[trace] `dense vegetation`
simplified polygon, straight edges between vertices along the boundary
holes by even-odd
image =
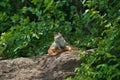
[[[120,22],[120,5],[119,0],[1,0],[0,3],[0,36],[0,55],[3,59],[8,58],[25,57],[29,57],[33,56],[40,55],[47,53],[47,50],[51,44],[53,40],[53,34],[57,32],[61,32],[64,36],[68,43],[77,47],[80,49],[88,49],[95,48],[98,50],[94,53],[90,53],[89,55],[81,55],[81,57],[82,63],[80,68],[76,68],[76,70],[75,70],[77,74],[74,78],[71,77],[66,80],[119,80],[120,78],[120,58],[119,60],[120,54],[120,40],[119,42],[120,36],[120,26],[119,28]]]

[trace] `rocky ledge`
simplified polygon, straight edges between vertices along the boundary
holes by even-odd
[[[40,57],[28,58],[23,58],[23,57],[11,60],[4,60],[0,61],[0,80],[65,80],[66,77],[73,76],[75,75],[74,70],[75,68],[80,66],[80,57],[74,54],[77,51],[67,51],[65,52],[64,52],[58,55],[54,56],[44,55]]]

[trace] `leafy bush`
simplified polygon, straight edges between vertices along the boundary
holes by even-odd
[[[95,32],[100,33],[96,35],[100,36],[99,37],[99,39],[97,43],[97,51],[95,53],[91,53],[80,55],[82,63],[80,68],[76,68],[75,70],[77,74],[76,75],[74,78],[70,77],[71,78],[67,78],[67,80],[119,80],[120,78],[120,71],[119,73],[120,63],[119,54],[120,50],[119,46],[120,42],[119,39],[120,33],[119,24],[120,26],[119,20],[120,22],[119,15],[119,11],[120,5],[117,0],[111,1],[105,1],[107,0],[100,1],[96,1],[86,0],[86,3],[85,3],[88,7],[87,11],[91,11],[93,13],[98,12],[100,12],[96,14],[100,16],[98,17],[97,18],[95,13],[92,17],[92,15],[93,14],[86,14],[86,11],[84,17],[87,16],[86,18],[87,18],[91,17],[90,20],[97,19],[94,21],[96,21],[95,23],[93,22],[89,24],[88,24],[89,22],[90,21],[86,21],[87,24],[84,25],[92,25],[94,26],[92,27],[97,27],[96,30],[97,31],[92,31],[94,37],[96,36]],[[88,27],[89,31],[93,30],[90,28],[90,29]],[[98,22],[99,24],[99,25],[97,24]],[[84,19],[87,20],[89,19]],[[94,39],[96,38],[91,38]],[[92,45],[94,45],[93,43]],[[89,36],[90,38],[90,35]]]
[[[80,26],[78,26],[82,23],[78,23],[81,21],[78,21],[79,17],[76,11],[75,12],[76,6],[74,5],[70,5],[71,3],[71,1],[63,1],[57,0],[59,1],[49,0],[39,0],[41,1],[35,0],[27,1],[23,0],[19,1],[15,4],[14,4],[15,2],[14,1],[10,1],[8,0],[7,2],[5,1],[1,1],[6,5],[7,3],[10,7],[11,6],[8,11],[3,11],[5,10],[1,11],[6,14],[2,15],[3,18],[4,16],[9,18],[8,22],[6,22],[6,28],[9,24],[9,29],[6,30],[8,31],[2,31],[3,33],[1,34],[0,41],[3,44],[5,44],[4,49],[1,49],[2,54],[3,52],[3,57],[6,58],[14,58],[22,56],[30,56],[46,54],[47,52],[47,50],[51,44],[53,40],[53,34],[57,32],[60,32],[65,35],[64,36],[68,42],[68,43],[73,44],[75,43],[78,47],[80,45],[78,45],[80,41],[80,36],[82,36],[82,30],[79,30]],[[78,29],[74,34],[70,32],[74,29]],[[72,19],[75,19],[78,24],[76,26],[75,22],[74,23]],[[67,10],[63,10],[65,5],[67,8]],[[67,12],[68,9],[70,11],[72,12]],[[3,6],[3,8],[6,8],[6,6]],[[72,38],[71,35],[76,37],[74,37]],[[12,13],[12,14],[10,13],[11,11]],[[2,29],[2,24],[1,27]],[[73,15],[74,13],[74,17]],[[74,28],[73,26],[74,24]],[[9,15],[6,15],[7,14]],[[3,23],[3,20],[2,21]]]
[[[84,49],[84,50],[93,48],[97,48],[97,51],[95,53],[91,53],[80,55],[82,62],[81,67],[75,69],[76,73],[77,73],[75,77],[73,78],[71,77],[67,79],[70,80],[80,80],[78,79],[85,80],[119,80],[120,73],[119,70],[120,66],[119,61],[120,63],[119,56],[120,48],[119,44],[120,44],[119,38],[120,34],[120,27],[119,29],[120,21],[120,8],[120,4],[118,0],[112,0],[114,1],[106,0],[16,0],[18,1],[12,0],[1,0],[0,3],[0,23],[1,21],[0,28],[0,34],[1,32],[0,41],[0,55],[4,58],[14,58],[23,56],[26,57],[30,56],[28,57],[39,55],[46,54],[49,47],[53,41],[53,34],[57,32],[61,32],[69,44],[74,45],[80,49]]]

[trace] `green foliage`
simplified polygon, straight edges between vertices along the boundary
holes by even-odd
[[[86,5],[88,8],[86,12],[84,12],[83,17],[83,21],[85,21],[84,25],[90,26],[87,28],[89,32],[92,36],[92,40],[90,42],[91,44],[93,39],[93,41],[97,42],[97,51],[95,53],[91,53],[80,55],[82,63],[81,62],[81,67],[75,69],[76,75],[73,79],[72,77],[65,79],[68,80],[119,80],[120,78],[120,70],[119,72],[120,64],[120,58],[119,60],[120,54],[119,55],[120,50],[119,44],[120,44],[119,38],[120,34],[120,21],[119,17],[120,13],[119,11],[120,5],[118,1],[116,0],[112,1],[102,0],[103,1],[97,0],[92,1],[90,0],[85,0],[84,5]],[[92,44],[90,45],[95,46],[96,44]],[[89,34],[88,37],[91,37]],[[98,36],[100,37],[95,37]],[[88,24],[85,24],[86,23]],[[97,41],[96,40],[97,38]]]
[[[80,49],[84,49],[85,50],[91,48],[97,48],[97,51],[93,53],[84,54],[80,54],[81,59],[82,63],[81,62],[81,67],[75,69],[76,75],[75,77],[71,77],[66,80],[119,80],[120,78],[120,74],[119,70],[120,66],[120,61],[119,57],[120,57],[119,51],[120,53],[120,48],[119,44],[120,44],[119,38],[120,34],[120,26],[119,28],[120,22],[120,4],[118,0],[112,0],[114,1],[106,0],[15,0],[1,0],[0,3],[0,23],[1,21],[0,28],[0,54],[3,58],[7,58],[26,57],[30,56],[28,57],[39,55],[46,54],[49,47],[53,41],[53,37],[54,33],[59,32],[61,32],[69,44],[74,45]]]
[[[3,45],[4,44],[6,45],[0,48],[4,48],[0,50],[3,54],[3,57],[6,58],[14,58],[22,56],[26,57],[28,56],[32,56],[46,54],[49,47],[52,44],[53,40],[53,36],[55,32],[60,32],[65,35],[64,36],[68,42],[68,43],[72,44],[76,43],[77,46],[80,42],[80,36],[82,36],[82,30],[77,30],[74,35],[73,33],[70,33],[73,28],[72,24],[73,20],[70,19],[72,18],[76,20],[78,24],[76,25],[74,21],[74,25],[75,25],[77,29],[81,23],[78,22],[79,16],[78,17],[76,10],[75,12],[76,7],[77,6],[73,5],[70,6],[71,1],[64,1],[44,0],[31,0],[26,1],[24,0],[20,0],[17,2],[13,0],[14,1],[9,1],[9,0],[6,2],[7,1],[2,1],[5,5],[9,5],[10,6],[8,10],[4,10],[7,6],[0,5],[4,7],[3,8],[1,12],[1,23],[4,23],[2,22],[6,21],[5,26],[1,25],[0,24],[0,28],[3,28],[5,29],[0,31],[2,32],[0,39],[0,41]],[[65,6],[67,7],[65,11],[64,9],[64,5]],[[72,11],[73,12],[66,12],[68,11],[67,10]],[[76,37],[74,37],[72,38],[71,35]],[[6,29],[5,27],[7,27],[9,27]],[[73,15],[74,13],[74,17]],[[81,35],[78,35],[79,34]],[[71,38],[73,39],[70,39]],[[77,40],[74,40],[75,39]]]

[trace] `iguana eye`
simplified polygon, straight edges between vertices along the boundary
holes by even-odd
[[[63,37],[61,36],[58,37],[59,39]]]

